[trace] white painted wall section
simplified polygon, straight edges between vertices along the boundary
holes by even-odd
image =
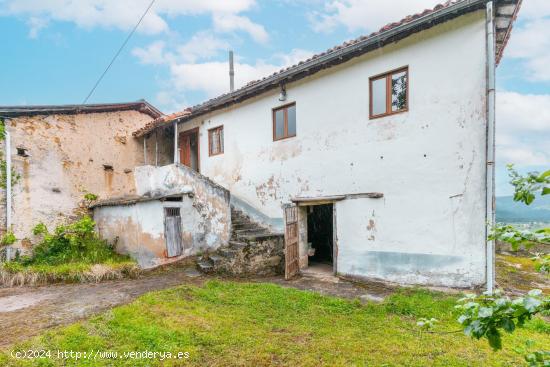
[[[372,277],[407,283],[459,286],[477,285],[484,282],[485,214],[486,75],[485,12],[479,11],[442,24],[328,70],[286,86],[288,97],[285,102],[278,102],[278,90],[179,125],[181,131],[200,126],[201,173],[228,189],[233,195],[274,220],[282,218],[282,205],[295,197],[316,197],[374,192],[384,193],[384,199],[356,199],[339,202],[336,207],[339,246],[338,272],[358,277]],[[405,66],[409,68],[409,112],[369,120],[369,77]],[[274,142],[272,135],[272,109],[288,102],[296,102],[297,120],[297,137]],[[209,157],[207,129],[224,125],[224,154]],[[375,221],[376,234],[368,228],[371,219]]]

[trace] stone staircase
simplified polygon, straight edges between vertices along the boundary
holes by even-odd
[[[233,275],[237,276],[252,275],[264,275],[279,274],[284,271],[284,238],[283,234],[274,233],[252,220],[247,214],[231,206],[232,234],[228,244],[221,247],[214,253],[201,255],[197,261],[198,269],[203,272]]]

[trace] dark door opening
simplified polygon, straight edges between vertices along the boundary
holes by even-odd
[[[332,265],[334,264],[333,237],[333,204],[325,204],[323,205],[317,205],[308,207],[307,226],[308,232],[307,236],[311,249],[308,264],[317,263]]]
[[[200,171],[199,166],[199,134],[198,129],[194,129],[180,133],[179,138],[180,159],[180,163],[198,172]]]

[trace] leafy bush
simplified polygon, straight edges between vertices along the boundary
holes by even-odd
[[[540,367],[538,366],[545,367],[550,366],[550,351],[535,351],[525,356],[525,359],[529,366],[530,367]]]
[[[527,205],[529,205],[534,201],[536,196],[535,193],[540,191],[541,196],[550,194],[550,170],[541,173],[537,172],[531,172],[524,176],[520,175],[513,167],[511,164],[507,166],[511,180],[510,182],[515,188],[514,200],[523,202]]]
[[[116,253],[113,246],[106,241],[99,238],[95,230],[95,223],[88,215],[70,224],[57,226],[53,233],[49,232],[45,224],[40,223],[33,228],[33,235],[42,236],[41,242],[35,246],[31,256],[21,256],[10,262],[0,264],[0,284],[11,286],[28,284],[33,285],[60,282],[96,282],[109,279],[118,279],[139,274],[139,269],[136,263],[128,257]]]
[[[492,230],[488,239],[491,240],[496,240],[509,243],[514,251],[518,251],[522,248],[529,249],[533,246],[538,244],[545,245],[550,245],[550,228],[544,228],[534,231],[517,229],[512,225],[496,225]]]
[[[9,231],[4,234],[0,241],[0,246],[7,246],[12,244],[16,242],[17,239],[16,238],[13,232]]]
[[[538,272],[543,273],[550,274],[550,254],[536,254],[536,256],[532,258],[535,262],[535,268]]]
[[[501,330],[511,333],[518,327],[523,327],[526,321],[530,320],[535,315],[550,310],[550,297],[545,297],[540,290],[531,290],[527,296],[511,300],[508,296],[503,296],[501,291],[497,290],[494,295],[484,294],[479,296],[471,294],[459,300],[459,304],[455,307],[462,312],[457,321],[464,327],[464,333],[467,335],[477,339],[486,338],[493,349],[498,350],[502,348],[501,335]]]
[[[39,264],[55,265],[76,262],[88,264],[99,264],[107,261],[128,260],[128,257],[117,254],[112,246],[107,241],[100,239],[95,231],[95,223],[89,216],[85,216],[80,219],[67,225],[59,225],[51,234],[43,223],[40,223],[33,228],[33,234],[43,236],[42,241],[34,248],[32,257],[28,258],[23,258],[19,261],[24,265]]]

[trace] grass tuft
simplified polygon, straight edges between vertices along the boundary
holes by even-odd
[[[0,268],[0,284],[8,287],[29,285],[31,286],[62,282],[66,283],[85,282],[98,282],[106,280],[120,279],[126,277],[134,277],[138,275],[140,271],[139,267],[132,261],[124,261],[120,262],[106,262],[102,264],[76,263],[71,263],[56,265],[41,264],[31,265],[25,265],[15,262],[4,263]]]

